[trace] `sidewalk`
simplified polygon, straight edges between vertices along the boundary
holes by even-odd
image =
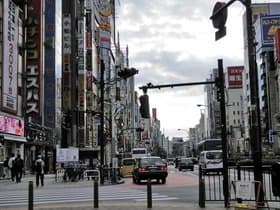
[[[23,176],[21,181],[20,183],[12,182],[11,179],[0,179],[0,191],[9,190],[28,190],[29,181],[33,181],[33,186],[35,189],[36,185],[36,176],[32,174],[28,174],[28,175]],[[86,185],[93,184],[93,180],[83,179],[72,182],[73,181],[64,181],[61,179],[56,181],[55,176],[55,174],[45,174],[44,179],[44,188],[50,188],[57,187],[57,185],[62,185],[66,187],[69,186],[78,186],[76,185],[82,186]],[[112,184],[110,180],[104,180],[104,185],[124,184],[124,180],[120,179],[117,183],[113,183]]]
[[[157,202],[153,202],[152,207],[153,208],[147,208],[147,206],[146,202],[144,203],[132,203],[128,201],[124,201],[122,202],[100,202],[98,208],[94,208],[92,203],[86,203],[64,204],[57,204],[34,206],[34,210],[89,210],[97,209],[104,210],[144,210],[148,209],[157,210],[208,210],[224,210],[223,204],[210,204],[205,208],[200,208],[197,204],[191,203],[188,204],[184,203],[171,203],[165,202],[161,203]],[[14,210],[26,210],[26,206],[25,208],[21,208],[13,209]],[[233,210],[235,208],[228,208],[229,210]],[[8,210],[10,209],[5,209]]]

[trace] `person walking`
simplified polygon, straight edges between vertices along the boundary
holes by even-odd
[[[41,186],[44,186],[44,170],[45,164],[43,160],[42,161],[42,157],[41,155],[37,155],[39,156],[36,158],[38,158],[35,162],[36,179],[36,185],[38,188],[39,184],[39,180],[40,178]]]
[[[15,157],[14,153],[11,153],[8,163],[8,165],[10,172],[11,176],[11,180],[14,181],[15,175],[14,165]]]
[[[3,164],[4,169],[4,173],[3,177],[7,179],[11,178],[10,177],[9,166],[8,167],[9,157],[7,156]]]
[[[17,183],[21,182],[22,174],[24,166],[24,163],[22,159],[20,154],[18,154],[17,157],[14,162],[14,168],[16,180],[16,184]]]

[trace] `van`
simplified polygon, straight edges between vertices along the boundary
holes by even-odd
[[[120,175],[123,177],[131,177],[132,175],[133,167],[135,163],[135,159],[133,158],[124,158],[121,160],[120,167]]]
[[[222,169],[223,167],[223,155],[222,150],[209,150],[207,151],[202,151],[200,154],[199,161],[199,165],[200,165],[202,169],[209,171],[218,171]]]

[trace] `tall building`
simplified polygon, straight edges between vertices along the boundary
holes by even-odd
[[[280,3],[266,3],[264,4],[253,4],[252,7],[253,22],[255,30],[255,40],[257,44],[256,48],[256,52],[258,83],[258,98],[260,106],[261,130],[261,139],[263,143],[263,149],[268,149],[268,151],[271,147],[276,147],[274,150],[278,150],[276,144],[278,143],[273,143],[274,145],[270,145],[269,141],[270,137],[270,133],[273,133],[273,115],[275,111],[276,106],[274,101],[275,97],[275,82],[273,78],[275,73],[275,70],[271,62],[271,59],[273,62],[273,36],[277,27],[278,22],[276,17],[264,17],[267,16],[280,14]],[[251,107],[250,85],[250,81],[249,72],[247,40],[246,19],[246,15],[244,15],[244,62],[244,78],[243,82],[244,92],[244,112],[246,117],[244,118],[245,130],[245,138],[248,139],[250,138],[249,130],[250,126],[249,119]]]

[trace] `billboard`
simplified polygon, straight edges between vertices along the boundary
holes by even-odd
[[[24,120],[19,119],[7,116],[0,115],[0,132],[3,133],[15,135],[22,136],[24,136]]]
[[[79,161],[79,149],[77,148],[58,148],[57,151],[56,155],[56,159],[58,163],[71,162],[75,162]]]
[[[40,121],[41,113],[41,92],[42,70],[42,13],[43,15],[42,8],[42,1],[31,1],[29,3],[30,7],[28,7],[28,17],[26,25],[27,32],[26,53],[26,60],[27,64],[26,71],[26,86],[27,90],[26,97],[26,115],[30,118],[35,120],[33,121]]]
[[[3,69],[2,86],[3,84],[2,91],[2,109],[12,113],[17,113],[17,83],[18,77],[17,79],[18,65],[18,27],[19,11],[17,6],[11,0],[3,1]]]
[[[45,99],[44,108],[44,122],[47,127],[55,128],[55,111],[56,107],[55,102],[55,88],[56,84],[55,75],[55,0],[47,0],[49,1],[45,1],[45,63],[44,86],[44,95]]]
[[[280,26],[280,16],[278,15],[273,15],[269,16],[261,16],[260,18],[261,34],[261,38],[262,46],[265,47],[273,47],[274,41],[274,36],[276,32],[277,28],[279,28]]]
[[[231,88],[242,88],[242,73],[244,69],[244,66],[230,66],[227,68],[228,72],[228,87]]]

